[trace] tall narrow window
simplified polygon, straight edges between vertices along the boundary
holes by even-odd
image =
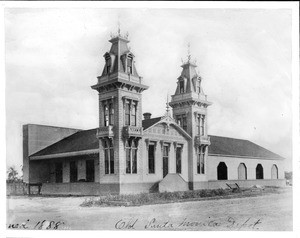
[[[137,173],[137,147],[136,142],[137,141],[133,140],[132,145],[132,173],[135,174]]]
[[[168,169],[169,153],[169,147],[168,145],[164,145],[163,148],[163,177],[165,177],[168,173]]]
[[[114,125],[114,105],[115,104],[111,103],[109,105],[109,125]]]
[[[110,169],[110,174],[114,174],[114,151],[112,139],[109,139],[109,152],[110,164],[109,171]]]
[[[137,143],[135,140],[129,141],[131,140],[127,140],[125,144],[126,163],[126,173],[129,174],[136,174],[137,172]]]
[[[105,163],[105,174],[113,174],[114,172],[114,151],[113,146],[112,139],[108,139],[110,140],[104,140],[104,145]]]
[[[63,181],[63,167],[61,162],[57,162],[59,163],[55,163],[55,182],[58,183],[62,183]]]
[[[94,182],[95,167],[94,163],[94,159],[90,159],[92,160],[86,160],[86,181],[89,182]]]
[[[181,171],[181,163],[182,165],[181,161],[182,147],[177,147],[176,150],[176,173],[179,173],[180,175]]]
[[[109,111],[108,106],[106,103],[104,106],[104,126],[108,126],[109,124]]]
[[[187,117],[184,115],[183,114],[182,121],[182,127],[186,132],[187,130]]]
[[[200,78],[197,82],[197,93],[200,94],[201,92],[201,83]]]
[[[182,120],[181,115],[177,116],[176,115],[177,122],[181,127],[182,125]]]
[[[125,103],[125,125],[130,125],[130,105],[128,101]]]
[[[136,115],[137,105],[135,104],[132,105],[131,114],[131,124],[132,126],[136,126]]]
[[[205,172],[204,168],[205,164],[204,165],[205,155],[205,146],[200,146],[198,150],[197,165],[197,173],[200,174],[204,174]]]
[[[132,58],[128,58],[127,63],[127,69],[129,74],[132,74],[133,72],[132,62]]]
[[[148,170],[149,174],[151,174],[155,173],[155,145],[153,144],[149,144],[148,151]]]
[[[181,80],[179,82],[179,87],[180,91],[179,89],[180,93],[184,93],[184,82],[185,81]]]
[[[111,69],[111,59],[109,56],[106,61],[106,73],[109,74]]]
[[[200,135],[205,135],[205,116],[203,115],[201,115],[201,124],[200,122],[201,126],[200,131]]]
[[[200,135],[200,116],[198,113],[196,120],[197,120],[196,123],[196,128],[197,132],[196,130],[197,135]]]
[[[131,150],[130,141],[127,140],[125,145],[126,159],[126,173],[129,173],[130,175],[131,171]]]

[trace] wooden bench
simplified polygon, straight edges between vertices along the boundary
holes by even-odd
[[[28,195],[31,195],[31,187],[33,187],[37,186],[38,188],[38,193],[36,194],[40,195],[42,184],[43,183],[29,183],[28,186]]]
[[[236,183],[230,184],[226,183],[226,184],[229,188],[230,189],[234,192],[235,191],[241,190],[240,189],[240,188],[238,184]]]

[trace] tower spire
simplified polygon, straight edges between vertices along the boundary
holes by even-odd
[[[189,63],[191,58],[190,49],[190,43],[188,43],[188,54],[187,55],[188,61]]]

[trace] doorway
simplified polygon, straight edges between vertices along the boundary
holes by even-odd
[[[217,168],[217,179],[220,180],[227,180],[227,167],[225,163],[224,162],[220,162]]]

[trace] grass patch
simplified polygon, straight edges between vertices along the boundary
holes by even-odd
[[[181,201],[197,200],[201,200],[202,198],[206,198],[226,196],[243,192],[241,190],[237,190],[233,191],[229,189],[204,189],[202,190],[198,190],[179,192],[148,193],[132,194],[124,195],[108,195],[99,197],[95,197],[86,199],[80,206],[84,207],[101,206],[135,206],[153,204],[165,203]]]

